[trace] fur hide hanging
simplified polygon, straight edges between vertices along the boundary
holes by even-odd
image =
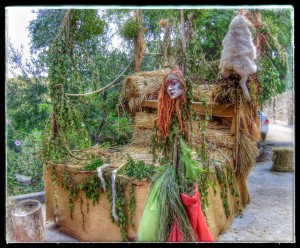
[[[257,67],[254,61],[256,58],[256,49],[252,41],[252,37],[251,33],[249,29],[248,23],[244,17],[239,13],[231,22],[229,26],[229,30],[222,42],[223,48],[221,56],[219,68],[222,76],[226,77],[235,72],[236,73],[241,76],[239,83],[243,91],[245,98],[249,101],[251,100],[249,92],[246,85],[247,80],[249,75],[256,72]]]

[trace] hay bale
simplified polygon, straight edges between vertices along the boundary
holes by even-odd
[[[134,128],[140,128],[153,129],[154,125],[154,120],[156,117],[156,115],[154,114],[143,112],[138,112],[135,117],[134,120]]]
[[[221,164],[225,164],[229,162],[230,162],[231,166],[233,166],[233,153],[232,149],[227,147],[221,146],[222,147],[210,149],[208,155],[210,160],[213,161],[213,160],[221,162]]]
[[[198,102],[196,101],[201,101],[201,97],[203,97],[205,100],[207,104],[212,104],[216,101],[214,101],[213,92],[213,87],[214,89],[215,85],[203,85],[198,84],[195,82],[193,82],[192,86],[193,92],[192,90],[193,96],[193,101]]]
[[[145,100],[157,100],[159,91],[164,77],[170,70],[166,68],[153,71],[146,71],[135,73],[125,78],[119,100],[127,105],[129,112],[134,114],[142,109],[141,103]],[[202,96],[204,98],[207,104],[214,104],[213,93],[212,89],[216,85],[204,85],[197,81],[192,82],[193,86],[193,101],[200,101]]]
[[[133,74],[125,78],[120,96],[120,102],[128,101],[128,106],[130,112],[134,113],[139,110],[141,110],[141,104],[143,100],[150,100],[158,98],[158,93],[160,89],[164,76],[171,70],[169,69],[160,69],[153,71],[144,71]]]
[[[142,128],[135,128],[133,131],[133,137],[132,137],[130,145],[134,146],[145,147],[150,147],[151,145],[151,137],[153,133],[153,131],[152,129]]]
[[[271,170],[273,171],[282,172],[290,172],[294,170],[294,148],[290,147],[277,147],[272,149],[273,153],[272,158],[272,166]]]
[[[154,120],[156,116],[155,114],[152,114],[144,112],[138,112],[135,116],[134,120],[133,129],[133,134],[131,140],[130,146],[149,147],[151,146],[151,137],[153,133],[154,124]]]
[[[207,142],[215,145],[219,145],[231,148],[235,145],[236,141],[234,137],[230,134],[230,127],[216,121],[210,121],[208,122],[208,126],[206,127],[205,140]],[[201,130],[199,128],[199,122],[193,120],[192,124],[194,133],[193,140],[193,145],[197,146],[203,143],[203,139],[201,134]]]

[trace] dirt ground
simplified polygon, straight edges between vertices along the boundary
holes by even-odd
[[[247,184],[250,197],[250,202],[243,211],[242,215],[235,218],[231,226],[224,233],[220,235],[218,242],[244,242],[291,243],[295,243],[295,176],[294,172],[275,172],[271,170],[272,164],[272,148],[285,146],[294,147],[294,129],[292,125],[286,125],[282,124],[270,124],[270,129],[265,141],[259,142],[258,146],[260,151],[260,154],[257,160],[247,179]]]

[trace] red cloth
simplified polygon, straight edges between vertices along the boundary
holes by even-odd
[[[212,242],[214,241],[206,223],[206,221],[201,209],[201,205],[199,193],[197,188],[195,185],[194,190],[194,194],[193,196],[189,196],[182,193],[180,193],[180,196],[183,204],[187,213],[189,220],[190,223],[197,237],[196,237],[198,242]],[[172,225],[170,234],[168,240],[168,242],[179,242],[183,241],[181,233],[179,232],[178,225],[176,221],[174,221]]]
[[[183,240],[183,238],[178,228],[178,224],[176,220],[172,222],[172,224],[170,233],[168,238],[168,242],[182,242]]]

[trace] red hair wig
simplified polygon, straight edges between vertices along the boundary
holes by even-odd
[[[182,122],[180,106],[181,105],[186,103],[186,94],[187,88],[182,74],[177,65],[172,69],[169,73],[165,75],[159,94],[158,99],[158,111],[157,116],[155,120],[155,124],[157,125],[160,135],[157,132],[157,138],[161,137],[165,140],[169,133],[169,126],[173,112],[176,111],[177,118],[181,132],[183,130],[183,126]],[[178,77],[178,79],[182,85],[182,93],[179,97],[175,99],[171,99],[167,92],[167,88],[170,80],[168,78],[169,74],[173,74]]]

